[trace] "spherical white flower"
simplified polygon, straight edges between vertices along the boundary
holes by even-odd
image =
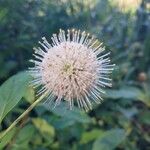
[[[84,32],[80,32],[80,30],[68,30],[66,33],[61,29],[58,35],[54,34],[51,39],[52,41],[51,45],[44,36],[43,41],[38,43],[44,48],[43,49],[39,47],[34,49],[35,51],[34,55],[35,59],[31,61],[36,65],[32,68],[29,69],[35,79],[31,82],[33,86],[39,89],[37,94],[40,95],[46,92],[48,93],[47,102],[54,101],[56,107],[63,100],[67,101],[71,110],[76,103],[80,109],[81,108],[87,110],[92,109],[92,103],[94,102],[99,103],[103,100],[101,96],[104,92],[102,88],[106,86],[111,87],[111,80],[109,76],[112,72],[114,65],[109,64],[111,60],[107,57],[110,53],[102,54],[105,49],[99,41],[95,37],[88,34]]]

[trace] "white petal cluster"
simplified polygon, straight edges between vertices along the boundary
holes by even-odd
[[[104,92],[102,88],[106,86],[111,87],[111,80],[109,76],[112,72],[114,65],[110,65],[110,59],[107,57],[110,53],[102,54],[105,49],[99,41],[95,37],[85,33],[86,32],[80,32],[80,30],[69,30],[66,32],[61,29],[58,35],[54,34],[51,38],[52,41],[51,44],[46,40],[47,39],[42,37],[43,41],[38,43],[43,47],[34,48],[34,53],[35,59],[31,61],[36,65],[32,68],[30,68],[30,72],[31,72],[34,78],[32,84],[35,88],[39,89],[37,94],[40,95],[46,92],[48,93],[47,100],[45,101],[49,102],[53,101],[55,102],[55,106],[59,105],[62,100],[68,101],[68,103],[71,110],[76,103],[79,108],[86,110],[92,109],[92,103],[94,102],[99,103],[103,100],[101,96]]]

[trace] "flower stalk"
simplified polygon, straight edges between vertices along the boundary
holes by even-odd
[[[9,126],[0,136],[0,144],[2,140],[8,132],[12,129],[26,116],[37,104],[43,100],[43,97],[44,99],[47,95],[47,92],[46,92],[38,98],[34,103],[30,105],[28,109],[23,112],[25,113],[23,113]]]

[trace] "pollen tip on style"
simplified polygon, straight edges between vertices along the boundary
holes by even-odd
[[[102,96],[105,93],[104,88],[107,87],[112,87],[112,80],[110,77],[115,65],[110,63],[110,58],[108,57],[110,53],[104,53],[105,49],[102,44],[99,40],[84,31],[76,30],[74,29],[65,31],[61,29],[58,34],[53,34],[51,38],[51,42],[48,42],[46,38],[42,36],[42,41],[39,41],[39,47],[33,48],[34,52],[34,59],[30,61],[34,64],[34,67],[29,68],[29,71],[34,78],[31,83],[33,87],[37,89],[37,96],[44,94],[46,92],[48,93],[45,102],[51,105],[51,102],[54,102],[54,107],[60,104],[61,100],[67,101],[70,109],[73,109],[74,105],[77,105],[78,107],[87,111],[92,108],[93,103],[101,103],[103,99]]]

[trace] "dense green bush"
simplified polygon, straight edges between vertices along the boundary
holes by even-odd
[[[150,81],[149,83],[150,70],[150,3],[145,0],[141,2],[137,9],[131,7],[131,9],[123,10],[109,0],[86,0],[84,1],[78,0],[17,0],[13,1],[9,0],[0,0],[0,83],[2,84],[0,88],[0,124],[1,133],[35,100],[35,91],[27,84],[31,79],[27,73],[22,72],[8,79],[11,76],[20,71],[26,70],[30,64],[28,60],[32,58],[32,48],[44,35],[48,40],[52,33],[58,32],[59,28],[65,29],[74,28],[84,30],[96,35],[104,44],[107,50],[111,50],[112,54],[113,62],[117,65],[113,74],[113,89],[107,89],[106,100],[100,105],[95,107],[93,110],[86,114],[80,111],[76,108],[72,111],[67,110],[65,103],[53,110],[42,104],[38,106],[19,123],[17,127],[10,131],[0,143],[0,149],[15,150],[28,150],[32,149],[39,150],[48,150],[52,149],[65,150],[69,149],[78,150],[114,150],[150,150],[150,92]]]

